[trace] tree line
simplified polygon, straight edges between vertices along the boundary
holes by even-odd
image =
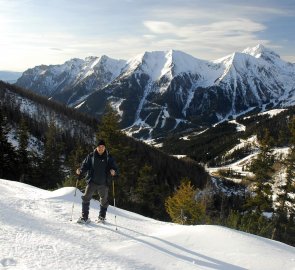
[[[250,171],[256,176],[246,179],[247,183],[244,187],[244,192],[237,196],[232,194],[229,197],[221,193],[217,193],[212,196],[208,195],[212,190],[207,193],[196,188],[187,179],[183,179],[182,183],[174,194],[166,199],[165,205],[168,212],[174,222],[185,224],[218,224],[283,242],[295,246],[295,129],[295,118],[293,118],[288,125],[288,131],[291,135],[289,139],[289,145],[290,149],[285,159],[277,159],[272,152],[272,148],[274,140],[268,129],[264,129],[263,135],[259,141],[260,147],[258,157],[251,162]]]
[[[170,154],[184,154],[195,161],[206,164],[210,167],[217,167],[227,164],[224,162],[231,162],[228,160],[223,160],[226,153],[239,143],[239,139],[247,139],[255,134],[259,140],[263,137],[264,129],[268,129],[273,140],[271,143],[273,147],[279,147],[288,146],[290,141],[290,132],[288,127],[290,120],[295,113],[295,107],[293,106],[287,108],[278,114],[270,116],[266,114],[248,115],[244,115],[237,118],[236,121],[246,127],[246,131],[238,131],[235,123],[225,122],[221,123],[214,127],[203,127],[202,130],[191,132],[188,134],[190,140],[181,140],[179,134],[175,135],[172,134],[163,140],[163,151]],[[247,155],[251,149],[245,147],[236,151],[231,156],[232,159],[241,159]],[[200,133],[195,136],[194,133]]]

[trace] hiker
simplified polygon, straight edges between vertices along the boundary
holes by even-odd
[[[118,169],[114,160],[107,151],[106,146],[104,140],[99,140],[96,149],[87,156],[83,162],[80,168],[76,169],[76,173],[79,177],[87,173],[86,178],[87,185],[85,191],[85,193],[81,196],[82,200],[82,216],[78,219],[78,223],[90,223],[89,215],[89,211],[90,201],[95,192],[99,193],[100,199],[100,210],[99,214],[98,221],[104,221],[106,217],[106,214],[109,203],[108,202],[108,195],[109,185],[112,177],[118,174]]]

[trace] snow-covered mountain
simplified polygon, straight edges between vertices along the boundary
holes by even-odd
[[[70,106],[74,105],[81,99],[94,91],[104,87],[120,74],[121,70],[127,62],[123,60],[115,60],[105,56],[100,57],[88,57],[84,60],[80,59],[72,59],[61,65],[56,65],[46,66],[44,65],[35,67],[24,72],[22,76],[17,80],[17,85],[33,90],[40,94],[45,95],[49,97],[62,102]]]
[[[72,78],[71,82],[65,80],[57,71],[56,75],[63,83],[54,86],[48,82],[53,82],[53,77],[45,75],[50,67],[39,67],[26,71],[18,81],[18,85],[35,90],[41,93],[47,89],[45,94],[71,105],[75,105],[80,110],[98,116],[102,114],[106,103],[109,102],[120,113],[122,126],[127,133],[136,137],[147,139],[166,135],[172,131],[179,131],[192,127],[207,125],[242,114],[258,106],[263,110],[266,106],[270,108],[277,106],[289,106],[295,104],[294,92],[295,88],[295,65],[284,61],[273,51],[261,45],[254,47],[248,48],[241,52],[236,52],[223,58],[213,61],[200,60],[183,52],[174,50],[153,52],[146,52],[127,61],[119,61],[107,68],[105,64],[101,63],[101,70],[108,70],[107,80],[104,72],[97,73],[95,82],[89,83],[88,77],[78,72],[66,72],[67,76]],[[82,64],[75,69],[81,70],[81,65],[85,68],[85,61],[75,59],[68,62],[74,61]]]
[[[80,192],[74,198],[74,188],[64,188],[54,191],[46,191],[21,183],[4,180],[0,180],[0,239],[1,243],[0,258],[0,265],[4,269],[70,269],[141,269],[214,269],[227,270],[258,269],[295,269],[295,248],[279,242],[260,237],[219,226],[203,225],[187,226],[161,222],[138,215],[134,213],[110,206],[107,217],[107,224],[97,224],[81,225],[70,221],[73,201],[74,203],[73,219],[79,218],[81,205]],[[98,201],[92,201],[92,206],[90,210],[90,218],[94,220],[98,212]]]

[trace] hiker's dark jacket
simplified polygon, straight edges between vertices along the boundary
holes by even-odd
[[[110,171],[111,169],[115,170],[117,176],[118,174],[118,169],[116,164],[114,160],[107,150],[105,151],[103,155],[99,155],[96,149],[88,155],[83,162],[80,169],[83,176],[86,172],[86,181],[88,185],[89,181],[99,185],[107,185],[111,184],[111,176]]]

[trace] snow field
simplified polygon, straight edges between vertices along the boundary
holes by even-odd
[[[74,200],[74,221],[80,216],[81,206],[80,191],[74,199],[74,188],[64,188],[51,192],[32,187],[21,183],[4,180],[0,180],[0,241],[1,245],[0,258],[0,269],[72,269],[184,269],[221,269],[226,270],[239,269],[295,269],[295,248],[278,242],[219,226],[202,225],[194,226],[185,226],[161,222],[130,212],[117,208],[110,207],[107,216],[107,224],[90,223],[89,225],[80,225],[70,221],[72,206]],[[94,220],[98,214],[98,202],[91,201],[90,219]],[[114,222],[115,214],[117,218],[117,231]]]

